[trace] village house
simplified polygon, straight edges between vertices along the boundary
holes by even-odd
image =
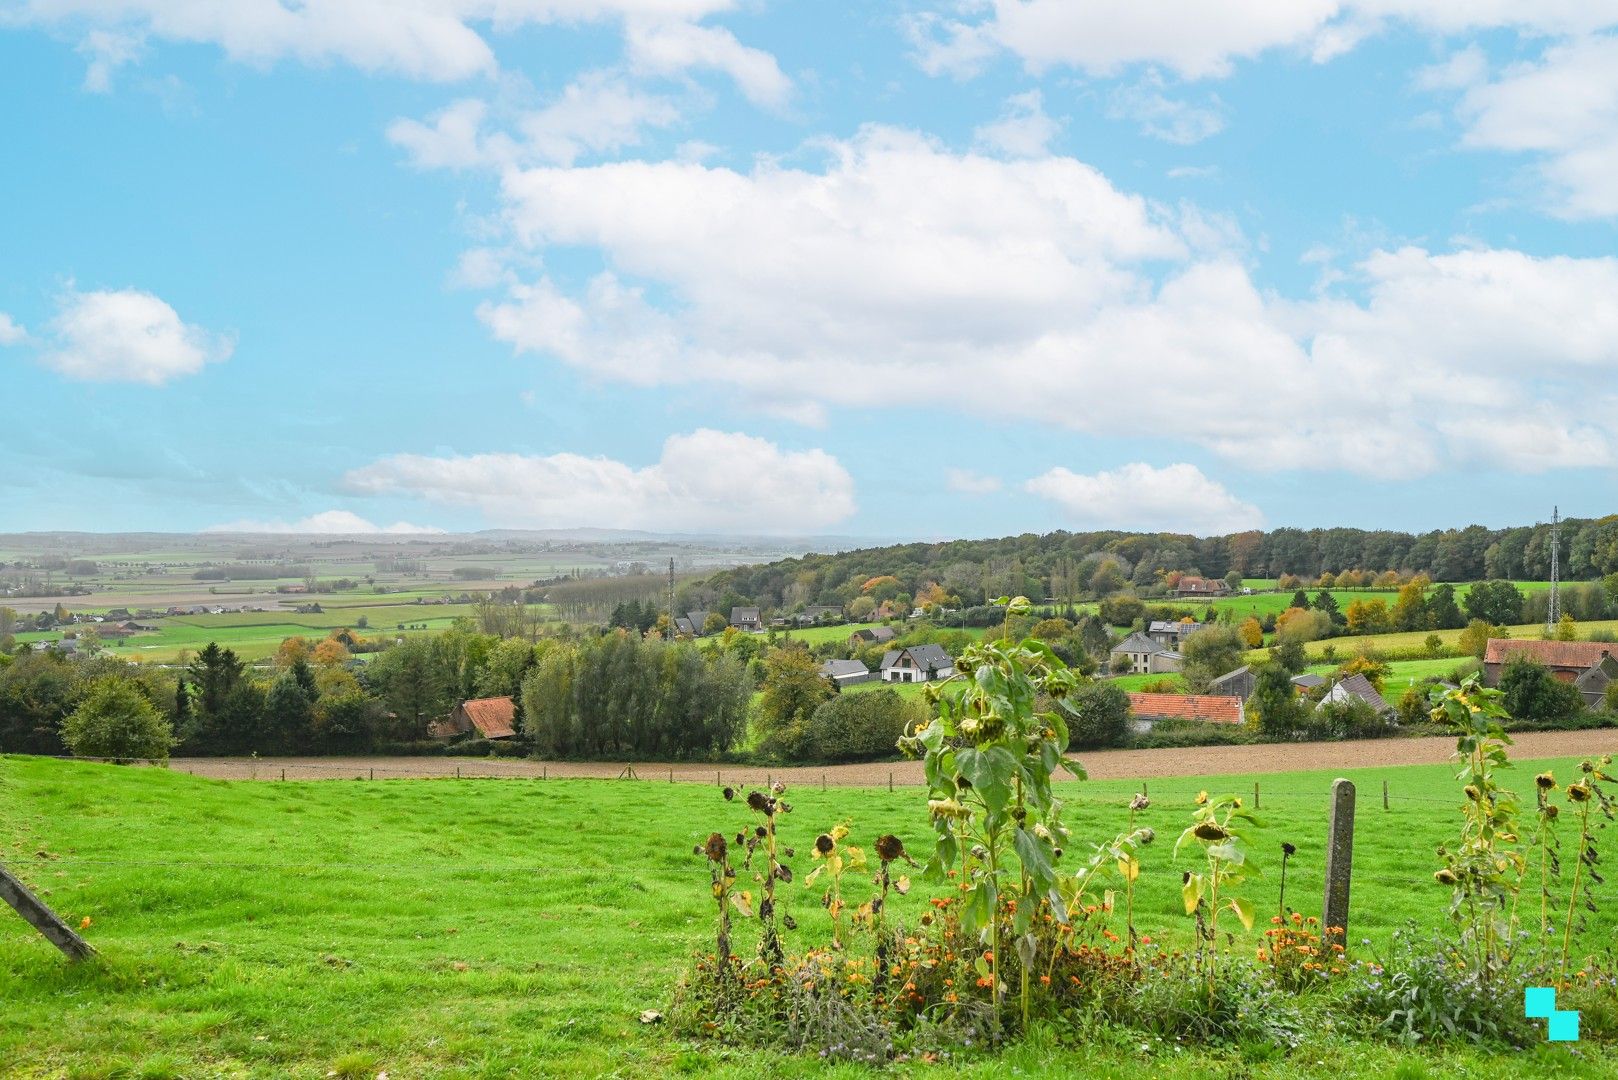
[[[474,732],[481,738],[493,740],[515,737],[515,702],[508,696],[464,701],[454,709],[448,718],[429,725],[428,736],[435,739],[446,739]]]
[[[734,628],[752,633],[761,632],[764,628],[761,616],[761,609],[756,607],[732,607],[729,623]]]
[[[1368,705],[1380,716],[1391,716],[1394,710],[1363,674],[1355,673],[1340,680],[1331,688],[1316,707],[1318,709],[1330,703],[1337,704],[1350,704],[1357,701]]]
[[[1256,687],[1256,675],[1249,666],[1245,665],[1211,681],[1208,688],[1208,693],[1214,695],[1228,695],[1238,697],[1244,702],[1250,699]]]
[[[1608,687],[1618,676],[1618,659],[1607,654],[1575,678],[1574,685],[1583,696],[1586,707],[1593,709],[1601,707],[1604,702]]]
[[[858,647],[865,644],[884,643],[892,640],[898,635],[891,627],[883,626],[874,626],[854,631],[849,638],[849,644],[853,647]]]
[[[799,626],[814,625],[822,621],[841,615],[841,608],[828,605],[809,605],[803,611],[795,616],[795,620]]]
[[[1131,716],[1130,728],[1138,734],[1146,733],[1159,721],[1172,719],[1236,725],[1246,723],[1244,699],[1231,695],[1188,695],[1130,692],[1128,696]]]
[[[1224,580],[1219,578],[1207,578],[1192,576],[1186,576],[1179,579],[1175,587],[1176,595],[1180,597],[1216,597],[1230,595],[1230,588]]]
[[[1603,662],[1618,653],[1618,644],[1592,641],[1550,641],[1535,639],[1504,639],[1492,638],[1487,641],[1484,658],[1484,682],[1491,687],[1497,687],[1505,666],[1511,659],[1521,655],[1544,665],[1557,680],[1578,685],[1588,704],[1600,703],[1600,696],[1593,699],[1589,696],[1599,685],[1599,692],[1603,693],[1612,676],[1604,673],[1607,669]]]
[[[886,652],[881,663],[881,677],[883,681],[908,683],[925,682],[948,678],[954,673],[953,660],[943,647],[936,644],[926,644]]]
[[[855,660],[831,659],[824,662],[819,669],[822,676],[830,680],[838,689],[871,681],[876,677],[862,661]]]
[[[1128,658],[1127,674],[1156,674],[1175,673],[1183,670],[1183,657],[1174,649],[1153,640],[1144,633],[1135,632],[1113,646],[1109,654],[1115,665],[1113,670],[1117,670],[1116,661],[1119,656]]]
[[[1153,620],[1145,632],[1147,637],[1158,644],[1170,647],[1178,651],[1186,637],[1204,628],[1204,624],[1195,622],[1186,622]]]
[[[1305,694],[1327,684],[1329,680],[1323,676],[1312,673],[1303,673],[1292,677],[1290,681],[1300,694]]]

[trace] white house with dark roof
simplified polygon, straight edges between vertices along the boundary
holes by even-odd
[[[1170,647],[1178,651],[1185,638],[1204,628],[1204,623],[1160,620],[1154,620],[1149,624],[1145,633],[1147,637],[1161,645]]]
[[[934,643],[887,651],[884,655],[880,668],[881,679],[886,682],[900,682],[904,683],[925,682],[948,678],[954,674],[954,660],[941,646]]]
[[[1318,708],[1329,703],[1347,704],[1357,701],[1369,705],[1380,717],[1392,714],[1394,710],[1363,674],[1356,673],[1339,680],[1322,699]]]
[[[730,617],[730,626],[749,632],[761,632],[764,628],[761,616],[761,609],[756,607],[733,607]]]
[[[1135,632],[1113,646],[1109,654],[1114,660],[1121,656],[1128,658],[1128,674],[1163,674],[1180,672],[1183,668],[1183,658],[1178,651],[1154,640],[1141,632]]]

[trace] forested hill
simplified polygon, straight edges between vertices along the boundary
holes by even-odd
[[[1182,534],[1105,532],[1030,534],[996,539],[906,544],[789,559],[717,573],[692,597],[720,605],[731,600],[784,608],[806,603],[844,603],[870,578],[892,575],[904,591],[914,593],[932,582],[969,605],[997,595],[1074,598],[1107,592],[1117,576],[1142,587],[1173,571],[1219,578],[1234,570],[1244,577],[1276,577],[1292,573],[1307,578],[1349,570],[1424,573],[1436,581],[1468,581],[1490,578],[1545,580],[1549,575],[1551,526],[1539,524],[1500,529],[1475,526],[1415,534],[1383,530],[1282,528],[1202,538]],[[1561,524],[1561,576],[1566,580],[1595,579],[1618,571],[1618,514],[1595,519],[1568,519]]]

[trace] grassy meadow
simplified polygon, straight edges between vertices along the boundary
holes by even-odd
[[[100,960],[73,968],[10,912],[0,908],[0,1074],[9,1077],[252,1077],[761,1076],[866,1075],[856,1067],[674,1039],[664,1027],[639,1023],[642,1009],[666,1010],[686,958],[712,941],[707,869],[691,848],[711,831],[749,827],[749,814],[707,786],[647,782],[490,780],[223,782],[164,771],[0,756],[0,858],[75,925],[85,918]],[[1145,1046],[1123,1037],[1077,1047],[1050,1031],[997,1057],[892,1066],[890,1075],[1210,1078],[1611,1076],[1610,1065],[1582,1060],[1562,1045],[1502,1056],[1471,1050],[1408,1051],[1319,1031],[1287,1058],[1243,1058],[1241,1051]],[[1459,829],[1459,796],[1447,766],[1362,770],[1350,939],[1361,956],[1372,956],[1405,919],[1440,927],[1448,893],[1431,880],[1433,846]],[[1277,909],[1279,844],[1297,844],[1286,882],[1289,904],[1310,912],[1321,896],[1328,771],[1263,776],[1262,827],[1250,847],[1265,876],[1245,891],[1263,912]],[[1252,791],[1250,777],[1153,781],[1145,820],[1160,837],[1146,852],[1136,905],[1142,927],[1167,947],[1190,943],[1171,849],[1197,791]],[[858,843],[891,829],[919,853],[930,835],[920,789],[793,790],[782,835],[803,854],[816,831],[847,820]],[[1079,852],[1120,829],[1134,782],[1065,784]],[[802,926],[793,945],[825,941],[829,925],[812,892],[793,884],[787,904]],[[890,916],[913,921],[927,908],[927,885],[891,902]],[[1614,929],[1614,905],[1604,902],[1589,941],[1600,941]],[[1533,770],[1562,763],[1519,763],[1516,787],[1531,786]],[[1263,925],[1236,933],[1236,949],[1253,948]],[[1381,780],[1392,782],[1393,808],[1380,809]]]

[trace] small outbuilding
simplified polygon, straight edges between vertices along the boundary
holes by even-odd
[[[450,738],[475,732],[479,738],[494,740],[515,737],[515,704],[511,696],[465,700],[455,708],[446,720],[436,722],[429,727],[429,735],[434,738]]]
[[[876,677],[864,663],[858,660],[831,659],[824,662],[819,669],[822,676],[829,679],[838,689],[871,681]]]

